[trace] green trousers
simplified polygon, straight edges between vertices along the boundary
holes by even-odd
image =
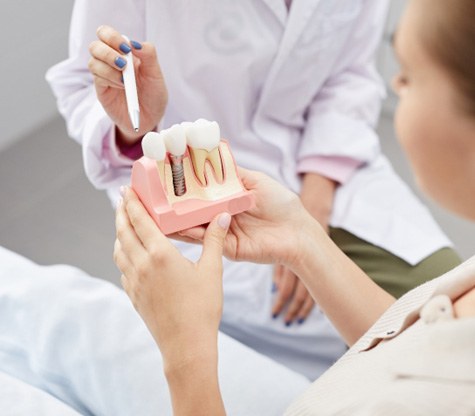
[[[337,246],[368,275],[381,287],[394,296],[398,298],[413,288],[425,282],[441,275],[450,270],[461,263],[460,258],[452,248],[444,248],[437,251],[414,266],[413,266],[391,253],[383,249],[363,240],[348,232],[339,228],[330,228],[330,236]]]

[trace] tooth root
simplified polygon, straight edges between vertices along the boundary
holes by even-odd
[[[192,158],[193,166],[196,176],[203,186],[206,186],[206,181],[204,167],[205,169],[205,163],[208,156],[208,152],[203,149],[190,149],[191,156]]]
[[[165,165],[164,161],[157,161],[156,164],[157,164],[157,168],[162,185],[166,188],[165,171]]]
[[[222,183],[224,179],[224,174],[220,156],[219,149],[218,147],[217,147],[207,154],[207,160],[209,160],[213,168],[215,176],[219,183]]]

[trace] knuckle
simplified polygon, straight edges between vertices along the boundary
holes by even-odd
[[[290,297],[292,293],[292,290],[289,286],[285,285],[282,289],[280,293],[282,293],[281,294],[280,298],[284,301],[287,301]]]
[[[148,251],[149,251],[150,256],[154,262],[159,263],[161,263],[163,260],[161,255],[161,251],[159,247],[155,244],[151,246]]]
[[[108,50],[105,55],[105,59],[110,62],[114,62],[117,57],[118,57],[117,53],[112,50]]]
[[[111,27],[110,27],[106,25],[102,25],[98,27],[96,31],[96,35],[101,39],[103,40],[107,40],[108,39],[110,35]]]
[[[116,236],[118,241],[123,241],[125,232],[123,226],[119,225],[116,230]]]
[[[294,298],[295,302],[299,304],[300,304],[304,303],[307,297],[306,293],[297,293]]]
[[[95,62],[96,60],[92,57],[91,57],[88,62],[88,68],[92,73],[93,71],[95,66]]]

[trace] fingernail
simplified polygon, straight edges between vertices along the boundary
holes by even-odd
[[[132,40],[131,39],[130,43],[134,49],[138,49],[138,50],[142,49],[142,44],[136,41]]]
[[[290,327],[292,325],[292,321],[287,321],[286,323],[285,321],[285,326],[288,327]]]
[[[123,198],[125,196],[126,190],[127,189],[126,186],[121,186],[119,192],[120,190],[120,194]]]
[[[303,324],[305,322],[305,318],[299,318],[297,322],[298,322],[299,325]]]
[[[272,317],[274,319],[278,319],[276,318],[280,315],[277,313],[273,314]]]
[[[226,230],[229,226],[231,221],[231,215],[228,213],[224,213],[220,215],[218,219],[218,224],[221,228]]]
[[[277,286],[274,282],[272,285],[272,293],[275,293],[277,290]]]
[[[117,204],[116,208],[119,209],[121,206],[123,202],[123,198],[119,198],[117,202]]]
[[[121,43],[119,47],[120,50],[126,54],[129,54],[127,53],[131,52],[131,48],[125,43]]]
[[[115,60],[115,65],[120,68],[122,69],[126,64],[126,60],[121,57],[117,57]]]

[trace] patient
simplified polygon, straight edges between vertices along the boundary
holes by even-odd
[[[127,189],[117,216],[116,260],[123,273],[122,281],[143,322],[122,291],[75,268],[62,265],[43,267],[0,247],[0,405],[8,402],[10,414],[25,414],[23,403],[32,395],[12,399],[11,391],[3,388],[5,380],[16,379],[17,393],[28,385],[42,404],[48,396],[57,414],[66,414],[58,400],[84,415],[167,415],[174,414],[212,415],[224,413],[224,406],[231,415],[279,415],[290,405],[287,414],[441,415],[472,414],[475,410],[475,299],[475,260],[471,260],[446,275],[412,291],[397,302],[378,287],[333,245],[323,230],[303,209],[297,197],[262,174],[241,170],[244,183],[257,197],[256,209],[232,218],[223,213],[206,228],[191,229],[179,238],[204,242],[202,258],[196,265],[184,259],[155,226],[133,193]],[[421,187],[449,209],[475,220],[475,62],[472,50],[475,43],[475,3],[471,0],[412,0],[395,40],[403,69],[394,84],[402,99],[396,120],[402,144],[408,154]],[[311,387],[303,377],[217,332],[222,306],[221,255],[223,251],[229,258],[284,263],[296,272],[351,346],[349,352]],[[303,396],[290,403],[305,390]],[[46,408],[38,406],[37,413]]]
[[[174,411],[178,415],[217,415],[225,413],[218,378],[218,328],[222,311],[222,254],[235,260],[285,264],[297,275],[352,348],[286,410],[288,415],[319,414],[431,415],[474,414],[475,407],[475,257],[442,276],[415,289],[397,301],[375,284],[334,245],[325,232],[303,208],[297,196],[262,174],[241,170],[244,185],[256,196],[256,208],[232,218],[223,213],[207,227],[198,227],[181,234],[180,238],[203,242],[203,251],[200,261],[193,263],[184,258],[158,229],[131,189],[123,189],[124,200],[118,209],[115,260],[122,272],[123,286],[160,348]],[[420,187],[442,205],[467,218],[475,220],[475,54],[475,3],[471,0],[411,0],[395,39],[395,48],[401,63],[401,72],[393,82],[400,99],[396,124],[402,146],[407,154]]]

